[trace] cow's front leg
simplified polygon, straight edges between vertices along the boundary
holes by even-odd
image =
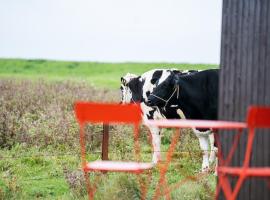
[[[160,133],[160,129],[156,127],[150,127],[150,131],[152,136],[152,141],[153,149],[154,153],[153,154],[152,161],[155,165],[156,164],[161,160],[160,143],[161,145]]]
[[[209,163],[208,148],[209,143],[208,140],[208,136],[202,135],[204,136],[198,136],[199,141],[201,150],[202,150],[203,156],[202,168],[202,172],[207,172],[209,169]]]

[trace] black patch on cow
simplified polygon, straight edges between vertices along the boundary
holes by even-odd
[[[135,102],[139,103],[142,102],[142,89],[144,82],[144,80],[140,81],[140,77],[141,79],[140,75],[139,77],[134,78],[129,81],[127,85],[130,89],[132,93],[132,101]]]
[[[153,109],[155,110],[149,111],[149,114],[147,114],[147,118],[149,119],[153,119],[154,115],[154,112],[157,110]]]
[[[154,72],[151,80],[151,83],[154,84],[159,80],[162,75],[163,71],[162,70],[158,70]]]
[[[147,98],[150,94],[150,91],[147,91],[146,94]]]

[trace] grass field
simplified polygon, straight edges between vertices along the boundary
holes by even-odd
[[[35,60],[21,60],[0,59],[0,77],[11,77],[15,78],[36,80],[41,78],[48,80],[56,80],[60,81],[67,80],[71,80],[79,82],[84,81],[94,86],[110,88],[114,89],[119,88],[119,83],[120,77],[128,72],[137,74],[141,74],[146,71],[151,69],[158,68],[176,68],[185,70],[186,69],[200,69],[217,68],[217,65],[195,64],[186,64],[164,63],[106,63],[84,62],[67,62],[57,61]]]
[[[87,199],[82,173],[79,169],[80,165],[79,129],[74,117],[73,104],[75,100],[119,102],[119,87],[120,77],[127,72],[139,74],[153,68],[173,67],[181,69],[202,69],[218,67],[211,65],[165,64],[151,64],[129,63],[112,64],[108,63],[62,62],[39,60],[14,60],[0,59],[0,66],[0,199]],[[184,179],[184,177],[194,175],[200,170],[201,158],[198,141],[189,130],[185,130],[181,137],[167,175],[168,183],[173,184]],[[134,175],[110,173],[106,174],[99,174],[101,181],[97,192],[96,199],[139,199],[138,185]],[[124,160],[134,159],[133,152],[133,143],[131,127],[125,126],[111,126],[110,131],[110,140],[109,159]],[[211,199],[215,186],[215,177],[210,173],[198,181],[190,181],[173,191],[172,199],[188,200],[201,199]],[[88,126],[87,131],[87,139],[91,145],[87,146],[89,153],[89,160],[100,158],[101,138],[102,126]],[[142,160],[151,161],[151,146],[149,142],[149,136],[146,127],[141,127]],[[155,168],[152,172],[152,180],[146,180],[150,185],[148,200],[153,193],[159,177],[159,171]],[[170,143],[171,130],[167,130],[162,132],[162,150],[166,152]]]

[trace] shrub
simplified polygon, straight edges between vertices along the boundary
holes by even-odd
[[[0,100],[0,148],[10,148],[16,143],[23,143],[27,145],[34,146],[45,147],[49,145],[56,145],[63,144],[69,148],[76,148],[78,140],[78,127],[74,117],[73,109],[73,105],[76,100],[93,101],[119,101],[115,91],[101,90],[102,89],[97,90],[84,83],[60,82],[53,83],[40,80],[34,82],[25,80],[21,81],[5,80],[0,80],[0,89],[1,93]]]

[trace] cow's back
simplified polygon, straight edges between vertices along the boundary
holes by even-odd
[[[217,69],[207,70],[203,71],[193,74],[185,76],[180,77],[179,82],[180,92],[179,105],[183,110],[187,118],[194,119],[210,119],[212,120],[217,119],[218,87],[219,77],[219,73]]]

